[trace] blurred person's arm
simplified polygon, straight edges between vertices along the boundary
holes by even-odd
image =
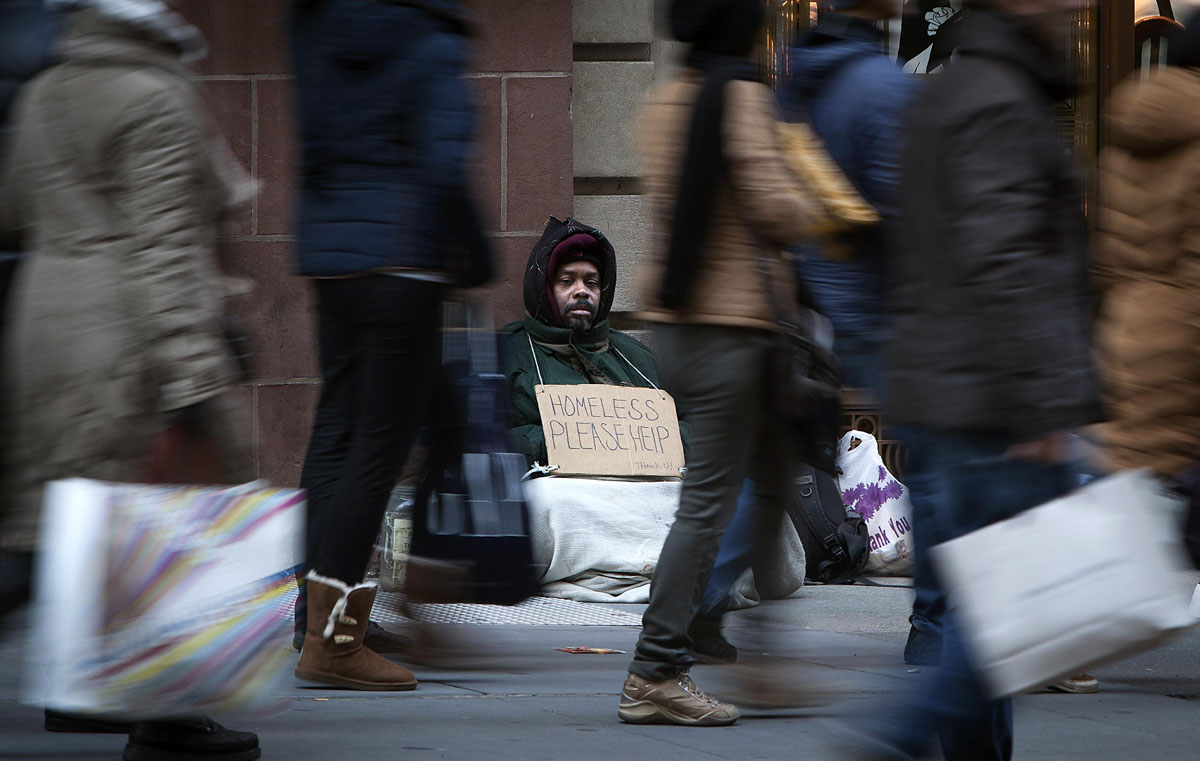
[[[447,243],[451,250],[464,254],[466,258],[461,267],[461,285],[478,286],[490,281],[493,274],[492,254],[468,177],[468,169],[474,149],[475,115],[470,83],[465,77],[465,63],[470,55],[468,40],[460,35],[447,33],[433,36],[414,56],[422,62],[424,74],[417,133],[421,148],[418,153],[425,161],[425,176],[430,184],[429,190],[438,200],[442,219],[446,220]]]
[[[212,247],[216,233],[211,184],[204,181],[208,147],[200,126],[192,120],[196,110],[193,92],[159,90],[141,100],[115,141],[114,203],[124,221],[129,239],[114,248],[122,252],[121,264],[126,285],[125,296],[136,314],[151,367],[150,372],[159,387],[161,412],[169,412],[196,405],[228,388],[230,374],[229,362],[219,326],[222,304]]]
[[[894,220],[898,214],[900,174],[899,152],[904,140],[908,109],[920,86],[917,80],[907,76],[879,80],[863,100],[869,104],[870,112],[858,137],[860,154],[864,159],[860,192],[877,209],[884,220]]]
[[[19,181],[15,168],[15,163],[10,157],[5,155],[0,145],[0,252],[20,250],[22,222],[22,216],[17,185]]]
[[[780,244],[795,243],[805,236],[816,213],[820,213],[788,166],[780,140],[776,104],[769,89],[760,83],[733,81],[726,87],[723,123],[723,138],[731,185],[736,198],[736,204],[766,238]]]

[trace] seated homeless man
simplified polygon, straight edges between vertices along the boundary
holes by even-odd
[[[613,247],[599,230],[576,221],[551,218],[530,256],[524,279],[525,318],[505,327],[503,359],[513,405],[512,445],[532,463],[550,464],[535,389],[537,385],[609,384],[644,388],[661,387],[658,365],[652,352],[636,339],[610,328],[608,318],[615,294],[616,264]],[[587,602],[646,602],[654,566],[679,499],[679,480],[605,479],[603,483],[581,478],[537,478],[526,483],[536,563],[545,566],[544,594]],[[753,584],[738,580],[745,568],[730,560],[726,593],[738,595],[736,608],[749,603],[746,594],[764,599],[787,596],[803,584],[804,552],[795,530],[781,534],[779,552],[768,553],[756,564]],[[718,617],[709,632],[692,630],[695,653],[724,645],[724,661],[733,660],[732,646],[720,638]],[[686,454],[690,430],[686,421],[679,421],[679,435]],[[753,523],[752,510],[741,521]],[[723,610],[734,602],[723,600]]]
[[[504,368],[510,382],[514,427],[510,434],[511,443],[532,462],[548,465],[546,445],[535,389],[537,385],[607,384],[648,388],[661,386],[656,360],[648,347],[626,334],[610,329],[608,318],[616,289],[616,257],[612,245],[599,230],[571,219],[564,221],[551,217],[539,242],[531,252],[524,277],[525,318],[505,326]],[[687,425],[681,422],[681,434],[686,451]]]

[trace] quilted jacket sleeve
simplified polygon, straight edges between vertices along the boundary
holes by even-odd
[[[482,222],[470,189],[467,170],[473,150],[474,108],[468,80],[464,77],[470,53],[467,38],[449,31],[428,37],[416,57],[423,65],[421,101],[424,107],[414,110],[419,115],[416,131],[420,149],[417,153],[425,163],[422,176],[426,178],[428,190],[436,195],[445,224],[441,228],[450,236],[446,243],[454,250],[464,252],[467,260],[464,264],[463,285],[476,286],[492,279],[492,265],[490,248],[484,235]]]
[[[210,203],[202,191],[207,145],[194,116],[198,107],[191,91],[163,89],[150,93],[128,117],[116,143],[115,204],[129,233],[119,248],[128,299],[140,317],[145,353],[160,391],[160,410],[165,412],[193,405],[220,393],[229,381],[228,359],[219,327],[220,301],[213,251],[215,217]]]

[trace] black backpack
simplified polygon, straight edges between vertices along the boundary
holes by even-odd
[[[857,513],[844,507],[836,480],[832,475],[802,463],[796,467],[786,511],[804,546],[806,558],[806,575],[808,579],[825,583],[835,583],[852,579],[863,571],[869,557],[869,531],[865,520]]]

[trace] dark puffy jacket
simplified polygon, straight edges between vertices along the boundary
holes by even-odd
[[[818,307],[829,317],[840,335],[871,334],[879,331],[883,318],[883,274],[888,244],[893,231],[899,180],[898,155],[907,110],[919,85],[883,54],[884,37],[870,21],[829,13],[790,53],[791,78],[781,97],[788,119],[808,118],[830,154],[862,195],[880,211],[884,223],[854,238],[855,259],[848,261],[833,261],[822,257],[813,249],[803,249],[798,269]]]
[[[297,255],[299,272],[308,276],[344,276],[379,270],[448,270],[457,266],[451,255],[465,246],[476,255],[476,269],[486,248],[467,186],[467,166],[474,123],[469,84],[463,77],[469,57],[467,23],[456,0],[365,2],[358,0],[296,0],[293,31],[302,153]],[[477,271],[473,281],[487,279]]]
[[[889,279],[892,339],[888,345],[887,412],[893,424],[1032,437],[1095,422],[1099,416],[1098,389],[1091,358],[1086,242],[1079,183],[1066,148],[1057,137],[1052,103],[1070,92],[1057,61],[1016,23],[996,13],[975,11],[966,21],[959,59],[930,81],[914,106],[902,159],[901,217],[902,244]]]
[[[60,33],[61,22],[56,14],[46,10],[42,0],[6,0],[0,3],[0,165],[4,160],[9,110],[21,86],[51,63],[54,45]],[[19,241],[9,239],[8,231],[0,230],[0,326],[3,322],[7,291],[19,259],[18,252],[6,249],[17,247]]]

